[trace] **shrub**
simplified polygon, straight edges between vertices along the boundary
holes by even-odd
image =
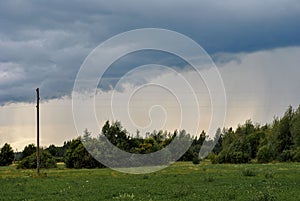
[[[40,167],[43,168],[56,168],[57,166],[55,158],[47,151],[43,150],[41,150],[40,161]],[[36,153],[34,153],[31,155],[26,157],[19,162],[17,168],[26,169],[33,169],[37,168],[37,164]]]
[[[216,158],[216,163],[220,163],[220,164],[228,162],[227,157],[228,152],[226,150],[222,150],[218,155]]]
[[[279,153],[278,159],[281,163],[282,162],[292,161],[292,154],[290,150],[283,150],[283,151],[280,155]]]
[[[199,164],[200,164],[200,159],[198,157],[194,157],[192,161],[192,163],[196,165]]]
[[[266,163],[271,162],[274,158],[274,152],[272,148],[268,145],[263,145],[265,146],[260,147],[257,154],[257,159],[259,163]]]
[[[218,163],[217,156],[215,153],[211,152],[208,156],[208,160],[209,158],[212,164],[217,164]]]
[[[300,147],[297,148],[297,149],[292,152],[292,160],[295,162],[300,162]]]
[[[249,154],[248,153],[244,153],[240,151],[237,151],[230,153],[229,158],[230,156],[230,162],[233,163],[238,163],[236,164],[242,163],[246,163],[250,161],[251,159]]]
[[[216,158],[211,162],[214,163],[233,163],[237,164],[242,163],[248,163],[251,159],[250,155],[249,153],[245,153],[241,151],[232,151],[222,150]]]
[[[64,160],[67,168],[94,168],[98,167],[101,168],[106,167],[103,165],[91,156],[91,154],[86,150],[81,141],[80,138],[78,138],[71,141],[64,157]]]

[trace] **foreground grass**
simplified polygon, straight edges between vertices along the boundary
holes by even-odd
[[[94,170],[85,169],[79,170],[67,169],[61,164],[57,169],[46,170],[42,170],[42,176],[36,177],[34,170],[16,170],[14,166],[0,168],[0,200],[111,200],[139,200],[143,201],[180,200],[251,200],[255,201],[266,200],[300,200],[300,163],[256,164],[230,165],[231,164],[214,165],[207,162],[203,162],[199,165],[195,165],[185,162],[184,163],[178,162],[165,169],[155,173],[143,175],[133,175],[117,172],[110,169],[92,169]]]

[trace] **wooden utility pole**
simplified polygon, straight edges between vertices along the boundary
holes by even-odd
[[[39,176],[40,172],[40,156],[39,141],[39,99],[40,101],[39,92],[39,88],[36,89],[37,99],[37,106],[36,104],[37,112],[37,149],[36,151],[37,155],[36,153],[37,157],[37,173]]]

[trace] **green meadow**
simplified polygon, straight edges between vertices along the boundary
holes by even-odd
[[[266,200],[300,200],[300,163],[247,164],[212,164],[208,161],[203,161],[199,165],[195,165],[190,162],[177,162],[165,169],[154,173],[142,175],[136,175],[121,173],[107,168],[103,169],[69,169],[65,168],[64,164],[59,164],[57,169],[43,169],[40,176],[37,176],[34,170],[17,170],[14,166],[0,167],[0,200],[27,200],[25,201],[52,200],[135,200],[139,201],[184,200],[188,201],[193,200],[251,200],[255,201]]]

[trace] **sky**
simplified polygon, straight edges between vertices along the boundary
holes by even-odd
[[[223,126],[234,127],[248,119],[261,123],[272,122],[274,116],[281,116],[290,104],[296,108],[300,103],[300,66],[300,2],[296,0],[270,1],[247,0],[243,1],[233,0],[224,1],[210,0],[198,0],[178,1],[174,0],[146,1],[135,0],[109,1],[88,0],[83,2],[74,0],[58,1],[26,1],[12,0],[1,1],[0,12],[0,146],[5,143],[10,143],[15,150],[22,150],[25,145],[35,142],[36,123],[35,108],[35,89],[39,86],[41,93],[41,144],[46,147],[50,144],[62,145],[64,141],[69,140],[78,136],[74,123],[72,109],[72,92],[77,73],[87,57],[98,45],[117,34],[135,29],[148,28],[168,29],[187,36],[199,44],[212,58],[223,80],[227,102],[225,122]],[[182,95],[187,90],[176,82],[177,77],[169,71],[155,69],[150,66],[139,71],[134,67],[153,63],[170,67],[191,81],[193,86],[197,86],[196,94],[200,110],[201,128],[207,130],[212,116],[209,90],[203,81],[198,79],[185,62],[170,54],[154,51],[141,51],[124,56],[110,66],[103,76],[97,90],[96,101],[96,112],[100,127],[105,120],[120,120],[125,128],[134,133],[138,129],[144,132],[162,129],[172,130],[177,128],[181,121],[180,116],[181,108],[190,103],[179,102],[173,94],[165,89],[146,84],[163,80],[178,88]],[[121,78],[130,76],[130,72],[134,73],[133,85],[120,82]],[[123,105],[128,97],[132,100],[127,106]],[[130,112],[120,112],[125,106]],[[114,103],[114,112],[111,111],[110,103]],[[134,87],[140,87],[139,90],[134,91]],[[203,68],[203,73],[210,70]],[[117,97],[111,102],[112,96]],[[130,118],[124,116],[132,114]]]

